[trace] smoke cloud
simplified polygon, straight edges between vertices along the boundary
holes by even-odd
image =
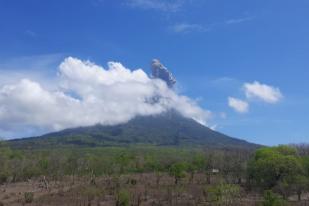
[[[177,111],[184,116],[193,119],[202,124],[206,125],[211,113],[198,106],[196,102],[188,97],[178,94],[174,91],[162,80],[150,78],[143,70],[139,69],[132,71],[124,67],[121,63],[113,62],[109,62],[107,69],[88,61],[83,61],[72,57],[68,57],[60,64],[58,72],[58,79],[53,82],[56,85],[54,90],[45,88],[37,82],[29,79],[23,79],[13,84],[8,84],[0,86],[0,136],[7,136],[14,137],[20,134],[26,134],[37,135],[46,132],[55,131],[67,128],[82,126],[88,126],[96,124],[110,125],[114,125],[126,122],[137,116],[156,115],[172,109]]]
[[[153,78],[157,78],[162,80],[165,81],[168,86],[172,88],[175,83],[176,83],[176,79],[174,78],[172,74],[159,60],[153,58],[151,66],[152,72],[152,76]]]

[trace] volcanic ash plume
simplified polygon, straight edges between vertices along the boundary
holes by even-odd
[[[163,80],[171,89],[176,82],[176,79],[175,79],[170,71],[157,59],[153,59],[151,65],[152,72],[152,76],[153,78],[157,78]]]

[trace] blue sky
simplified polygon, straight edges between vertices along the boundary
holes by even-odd
[[[218,131],[253,142],[270,145],[297,142],[309,142],[309,81],[309,1],[305,0],[207,0],[172,0],[168,1],[154,0],[64,0],[43,1],[35,0],[20,1],[14,0],[0,0],[0,81],[1,85],[11,81],[14,75],[19,77],[23,75],[41,81],[43,85],[56,78],[57,68],[66,56],[71,56],[105,66],[108,61],[118,61],[130,69],[143,68],[148,74],[151,59],[158,58],[174,75],[178,81],[177,91],[197,100],[199,105],[213,113],[210,122]],[[245,95],[244,83],[252,83],[256,82],[280,90],[281,97],[276,102],[270,103],[260,98],[252,98]],[[246,112],[238,112],[228,106],[228,97],[232,97],[248,103],[249,107]]]

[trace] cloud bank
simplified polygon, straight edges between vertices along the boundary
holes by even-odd
[[[245,83],[243,87],[245,91],[246,97],[249,99],[255,98],[263,101],[267,103],[272,103],[272,104],[276,103],[281,100],[283,96],[279,88],[275,88],[275,87],[264,84],[262,84],[257,81],[256,81],[252,83]]]
[[[54,90],[45,88],[37,82],[29,79],[23,79],[13,84],[8,84],[0,86],[0,137],[7,134],[14,135],[21,134],[26,130],[33,127],[34,135],[40,131],[41,133],[59,130],[72,127],[93,125],[99,123],[105,125],[112,125],[124,123],[139,115],[156,115],[172,109],[176,110],[184,116],[194,119],[202,124],[206,125],[211,113],[198,106],[195,101],[172,90],[162,80],[149,78],[147,74],[141,69],[132,71],[126,68],[122,64],[115,62],[109,62],[107,69],[88,61],[83,61],[72,57],[68,57],[59,65],[58,78],[53,84],[57,84]]]

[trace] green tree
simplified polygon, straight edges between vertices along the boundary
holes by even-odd
[[[309,177],[309,156],[306,156],[302,157],[302,163],[304,170],[304,175],[308,177]]]
[[[116,206],[129,206],[130,200],[130,193],[126,190],[123,189],[119,191],[117,195]]]
[[[77,154],[73,153],[72,153],[68,156],[67,161],[67,163],[65,165],[65,173],[68,174],[72,176],[72,184],[75,184],[75,177],[78,171],[78,159]]]
[[[187,169],[190,173],[190,182],[192,182],[194,178],[194,176],[196,172],[200,172],[204,169],[206,168],[206,160],[204,155],[202,154],[197,154],[195,155],[194,155],[191,162],[189,164],[188,162],[188,167]]]
[[[40,171],[42,175],[47,175],[48,173],[49,166],[49,162],[47,158],[43,158],[38,161],[38,166]]]
[[[301,200],[301,196],[303,192],[307,190],[309,185],[308,177],[301,175],[299,175],[294,178],[293,187],[297,194],[299,202]]]
[[[1,184],[7,181],[7,180],[10,175],[9,163],[10,157],[12,153],[12,152],[9,147],[7,147],[4,143],[0,141],[0,184]]]
[[[266,190],[264,193],[264,195],[263,199],[264,199],[262,203],[263,206],[283,206],[285,205],[285,201],[283,200],[275,194],[270,190]]]
[[[250,161],[248,167],[248,173],[250,181],[253,181],[255,185],[263,189],[277,189],[286,199],[293,188],[293,184],[298,176],[303,174],[303,169],[300,158],[297,154],[295,149],[287,146],[277,146],[279,147],[266,148],[262,148],[257,150],[254,156]]]
[[[161,178],[163,174],[162,175],[163,168],[157,157],[156,157],[153,155],[149,155],[145,157],[145,164],[144,166],[146,170],[150,170],[150,171],[155,173],[156,179],[156,184],[159,185],[160,181]]]
[[[170,166],[169,171],[170,176],[173,176],[175,180],[175,184],[177,185],[178,184],[180,179],[185,177],[186,174],[187,164],[182,162],[178,162],[180,163],[175,163]]]
[[[125,172],[125,168],[127,168],[130,162],[130,161],[134,159],[134,156],[125,152],[121,152],[118,156],[116,156],[115,160],[118,165],[119,165],[120,169],[120,174],[123,174]]]

